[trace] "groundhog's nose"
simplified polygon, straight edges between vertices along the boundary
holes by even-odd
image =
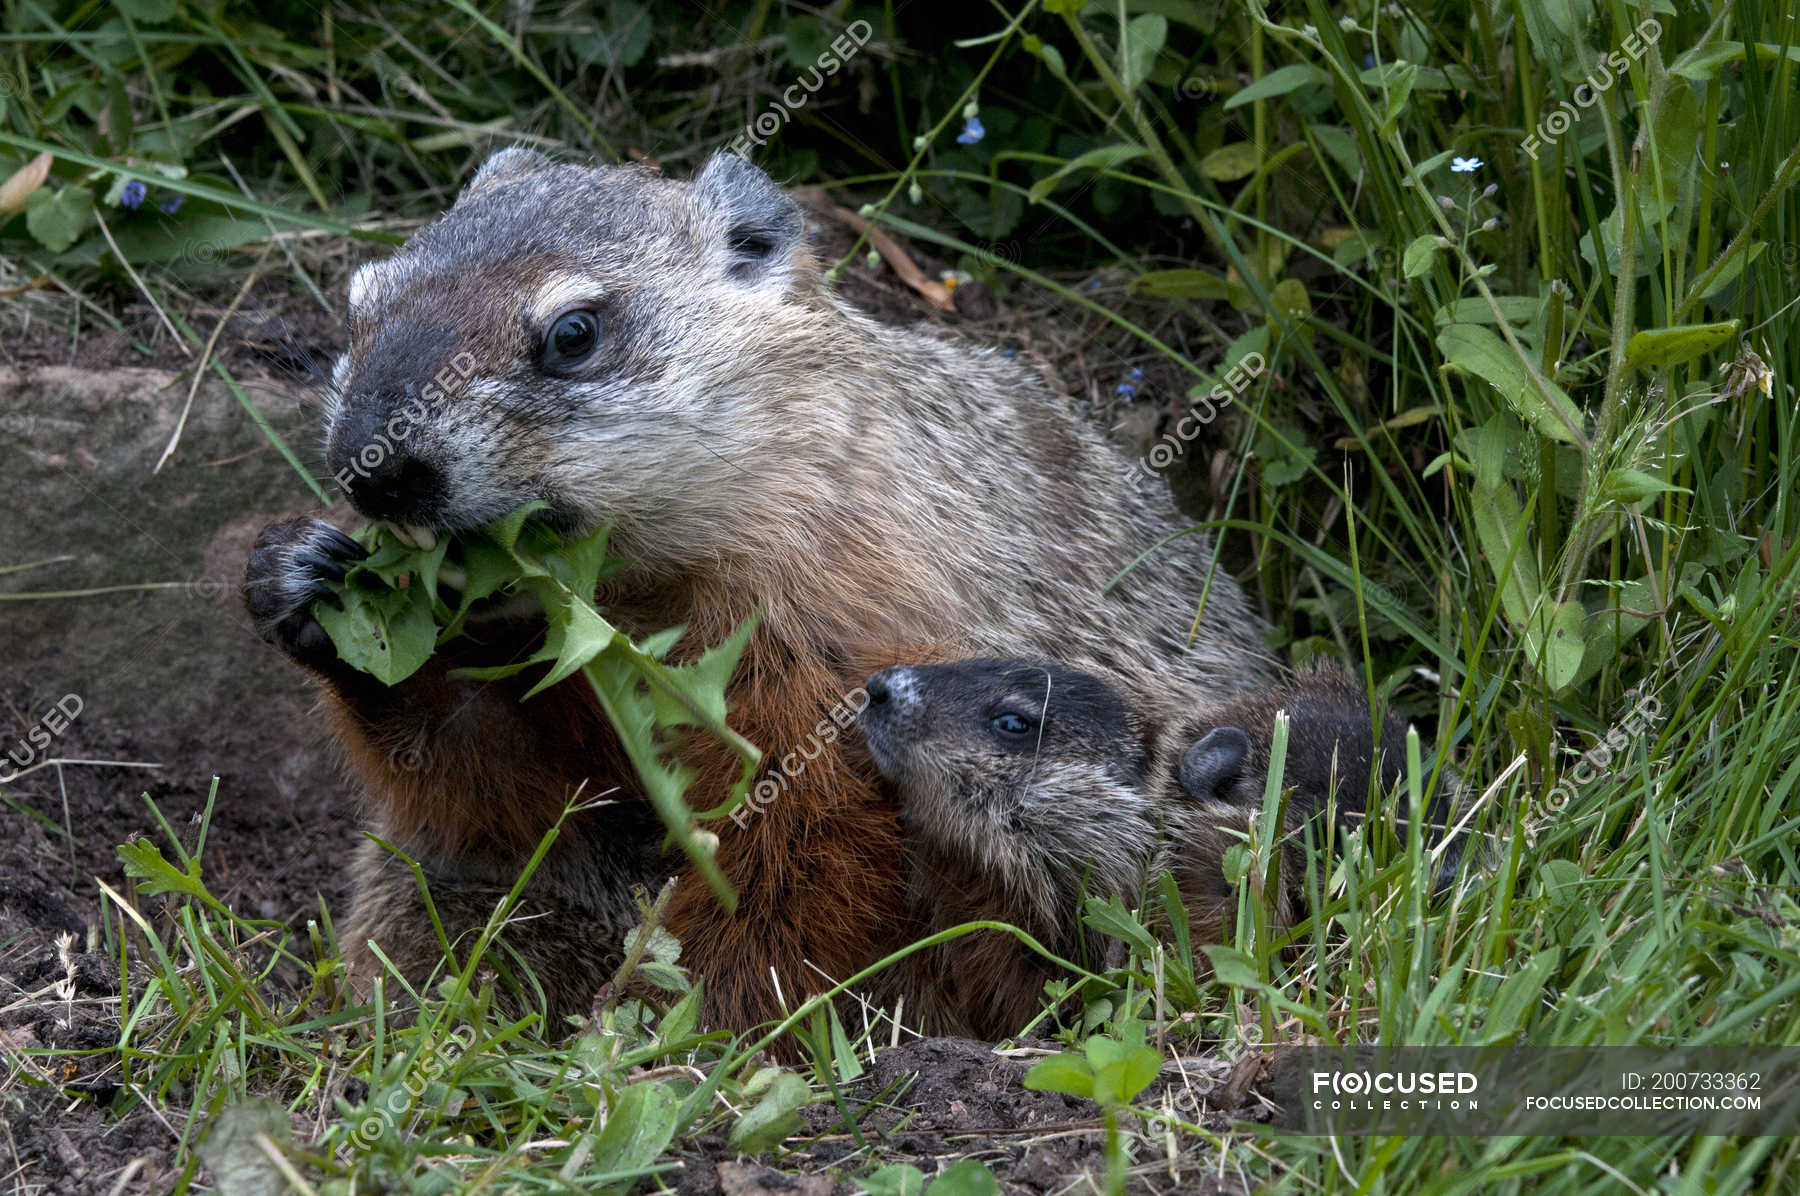
[[[408,433],[416,429],[395,426],[404,422],[403,414],[382,421],[383,404],[357,404],[333,431],[326,455],[335,479],[361,513],[371,518],[431,526],[446,497],[445,479],[437,466],[411,450]]]
[[[907,709],[913,705],[916,691],[912,670],[904,666],[895,666],[880,671],[870,676],[864,685],[869,699],[867,708],[871,710],[882,708],[896,712]]]
[[[866,688],[871,705],[882,705],[888,703],[891,697],[891,690],[888,677],[890,670],[884,670],[871,676],[866,683]]]

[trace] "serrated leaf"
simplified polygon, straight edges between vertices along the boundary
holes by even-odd
[[[1222,107],[1227,110],[1261,100],[1285,95],[1303,86],[1328,83],[1331,77],[1322,69],[1308,64],[1291,64],[1270,72],[1241,90],[1225,101]]]
[[[554,664],[544,677],[528,690],[521,700],[528,699],[571,676],[612,644],[620,633],[585,600],[565,591],[562,596],[560,616],[551,619],[545,647],[553,656]]]
[[[137,880],[142,891],[151,896],[172,893],[205,900],[210,897],[202,884],[199,860],[189,859],[185,873],[166,860],[154,844],[145,839],[118,845],[117,850],[125,874]]]
[[[1102,933],[1128,943],[1141,957],[1148,958],[1155,954],[1156,940],[1125,907],[1121,898],[1114,895],[1106,899],[1091,896],[1087,898],[1084,919],[1089,926]]]
[[[1261,161],[1260,148],[1252,141],[1243,141],[1223,146],[1205,155],[1200,163],[1202,173],[1215,181],[1237,181],[1248,177],[1255,173]]]
[[[1524,419],[1546,437],[1567,443],[1576,443],[1583,416],[1563,389],[1521,358],[1499,336],[1485,327],[1469,324],[1452,324],[1440,330],[1436,342],[1449,367],[1477,376],[1488,383]]]
[[[1742,321],[1736,319],[1717,323],[1675,326],[1661,329],[1641,331],[1632,336],[1626,347],[1627,364],[1642,368],[1668,367],[1689,361],[1716,350],[1737,336]]]
[[[1147,151],[1141,146],[1122,143],[1091,150],[1066,163],[1050,175],[1034,183],[1028,194],[1029,202],[1037,203],[1054,191],[1066,177],[1079,170],[1111,170],[1124,163],[1146,155]]]

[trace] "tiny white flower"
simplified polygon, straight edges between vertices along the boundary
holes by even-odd
[[[1472,173],[1483,165],[1482,159],[1475,157],[1468,158],[1457,156],[1453,158],[1452,171],[1456,173]]]
[[[1304,35],[1310,38],[1316,38],[1318,33],[1317,28],[1313,25],[1309,23],[1303,25],[1301,30]]]
[[[1340,18],[1339,25],[1341,30],[1346,33],[1355,32],[1358,27],[1356,19],[1351,16],[1347,15]]]

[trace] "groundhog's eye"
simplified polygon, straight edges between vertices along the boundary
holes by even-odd
[[[990,725],[994,731],[1001,735],[1009,737],[1022,737],[1032,732],[1033,722],[1024,716],[1011,712],[1004,712],[994,716],[990,721]]]
[[[563,312],[551,324],[545,336],[542,358],[543,365],[552,368],[564,368],[577,364],[591,354],[598,344],[601,329],[599,319],[594,312],[582,309]]]

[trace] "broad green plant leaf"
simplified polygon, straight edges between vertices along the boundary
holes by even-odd
[[[1632,336],[1626,347],[1627,364],[1641,368],[1667,367],[1684,363],[1715,351],[1735,338],[1741,325],[1741,319],[1714,323],[1674,326],[1666,328],[1640,331]]]
[[[1501,338],[1488,328],[1469,324],[1451,324],[1440,331],[1436,341],[1446,363],[1444,368],[1472,374],[1489,383],[1514,410],[1545,437],[1568,443],[1577,443],[1582,421],[1581,411],[1561,388],[1514,352]]]

